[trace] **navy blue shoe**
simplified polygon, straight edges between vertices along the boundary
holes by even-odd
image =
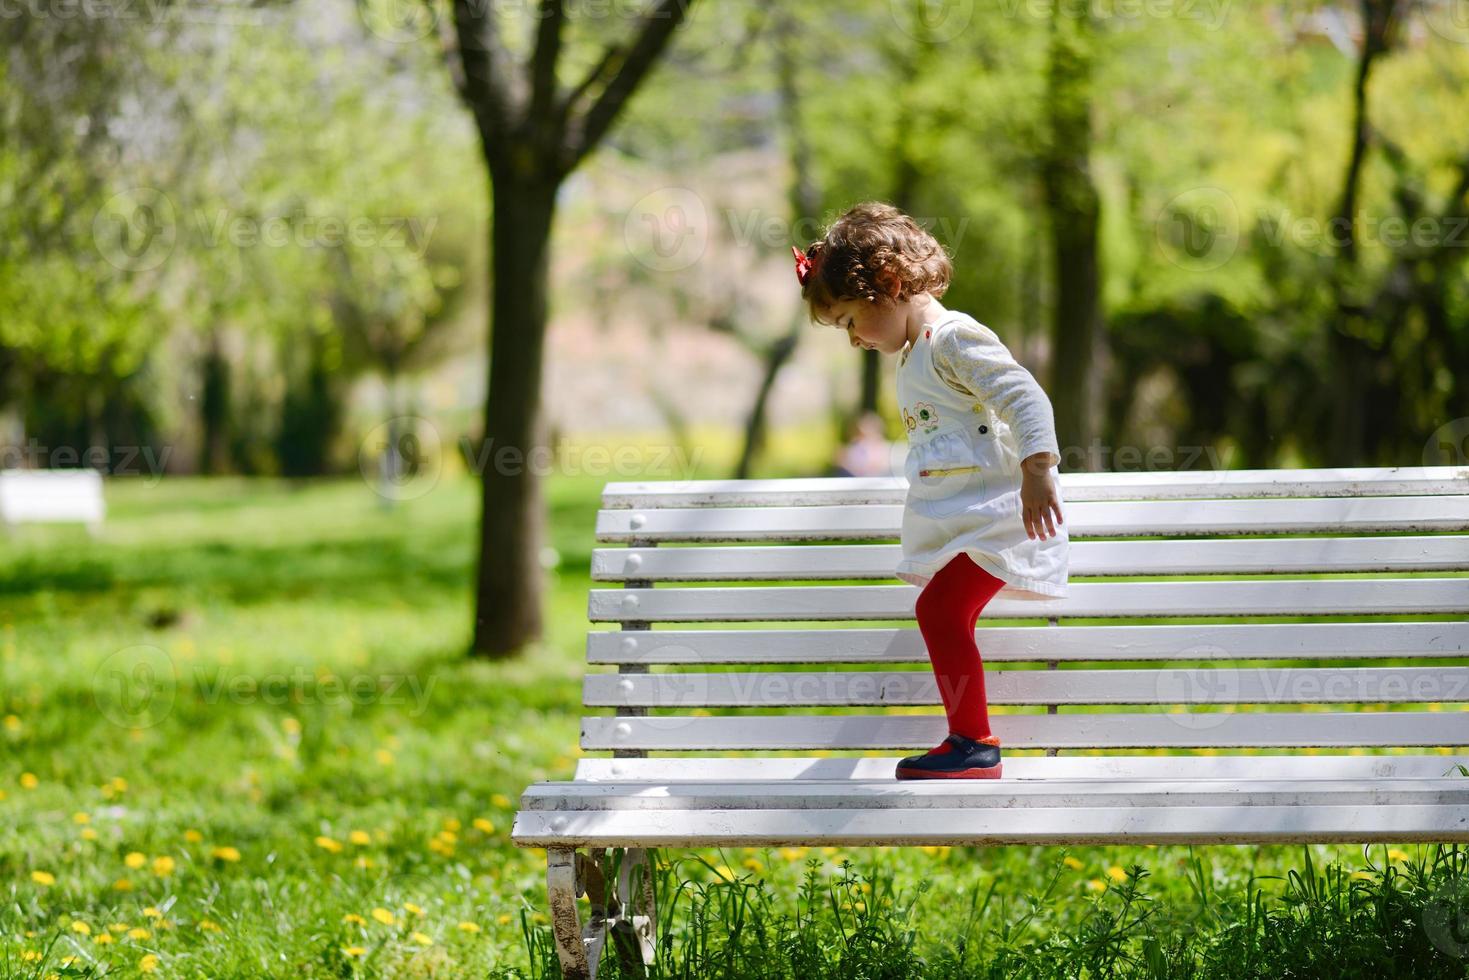
[[[977,740],[951,732],[940,745],[923,754],[903,758],[897,765],[895,774],[897,779],[942,778],[1000,778],[1002,769],[999,737],[992,734]]]

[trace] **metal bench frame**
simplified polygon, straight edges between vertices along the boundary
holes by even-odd
[[[906,483],[898,478],[608,483],[596,532],[592,578],[621,585],[590,591],[589,618],[622,628],[588,633],[588,663],[617,668],[584,677],[584,704],[616,711],[583,718],[580,746],[612,757],[580,759],[573,779],[536,782],[524,792],[511,835],[517,846],[545,848],[553,929],[564,975],[593,978],[609,931],[624,965],[651,964],[654,951],[653,848],[731,845],[932,845],[1469,841],[1469,713],[1469,578],[1441,574],[1469,572],[1469,467],[1441,467],[1062,474],[1060,481],[1071,550],[1071,596],[1029,601],[1002,589],[977,623],[994,729],[1008,750],[1002,780],[895,781],[893,750],[920,750],[937,743],[948,729],[940,701],[918,630],[818,624],[911,620],[917,588],[892,583]],[[1061,625],[1061,619],[1230,617],[1227,623]],[[795,629],[653,629],[655,623],[796,623]],[[749,664],[749,674],[650,669]],[[880,714],[812,713],[802,708],[866,705]],[[1094,704],[1183,709],[1145,712],[1088,711]],[[1220,749],[1294,749],[1292,753],[1219,755]],[[1182,581],[1105,581],[1116,576],[1182,576]],[[884,579],[889,585],[769,584]],[[1368,667],[1310,666],[1324,660],[1364,661]],[[581,924],[575,899],[587,894],[590,920]],[[764,709],[760,715],[710,713],[725,707]],[[1248,666],[1257,660],[1306,662],[1304,666]],[[1398,750],[1432,746],[1447,754],[1397,754]],[[806,672],[769,672],[768,665],[804,665]],[[1044,706],[1045,713],[1008,712],[1011,706]],[[1039,620],[1015,627],[985,621]]]

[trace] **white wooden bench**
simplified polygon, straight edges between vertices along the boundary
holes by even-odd
[[[1002,590],[977,624],[994,729],[1006,748],[1002,780],[896,781],[897,755],[938,744],[948,727],[913,612],[917,590],[905,584],[818,584],[849,579],[893,581],[905,482],[865,478],[607,484],[596,531],[592,579],[622,584],[590,591],[590,619],[622,627],[588,634],[588,663],[617,669],[585,675],[581,748],[612,755],[580,759],[573,780],[535,782],[524,793],[511,836],[517,845],[546,848],[553,929],[566,976],[592,976],[609,930],[625,963],[652,962],[654,917],[649,848],[730,845],[932,845],[1469,841],[1469,712],[1469,473],[1466,467],[1061,474],[1063,512],[1071,541],[1071,596],[1057,600],[1021,600]],[[582,927],[575,898],[588,894],[591,920]],[[1119,576],[1182,576],[1168,581],[1112,581]]]
[[[94,535],[100,530],[105,514],[101,474],[94,468],[52,470],[0,470],[0,523],[8,529],[23,523],[40,522],[83,522]]]

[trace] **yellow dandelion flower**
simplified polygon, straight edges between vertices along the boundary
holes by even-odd
[[[742,863],[742,867],[758,873],[763,872],[763,865],[758,859],[751,857],[745,859]]]
[[[791,861],[799,860],[803,858],[806,852],[806,848],[802,847],[782,847],[779,851],[780,855],[786,860]]]
[[[281,724],[282,730],[291,735],[296,735],[300,734],[302,730],[302,726],[299,720],[290,716],[288,716],[282,719]]]
[[[395,918],[392,912],[382,907],[378,907],[371,910],[370,914],[373,919],[378,922],[385,925],[393,925],[395,922]]]
[[[221,926],[208,919],[201,919],[197,924],[197,928],[202,931],[221,931]]]
[[[360,846],[366,846],[371,844],[372,840],[370,834],[364,831],[358,830],[354,830],[349,835],[349,840],[352,844]]]
[[[110,931],[116,934],[122,934],[127,932],[132,928],[129,924],[121,923],[113,923],[107,927]]]
[[[501,913],[503,914],[498,915],[496,920],[498,925],[506,925],[510,923],[512,918],[509,914]]]
[[[323,835],[315,837],[315,844],[319,847],[331,853],[340,853],[343,849],[343,845],[339,842],[332,838]]]
[[[829,856],[838,853],[838,848],[830,846],[826,846],[822,848],[822,854],[825,856]],[[924,850],[927,851],[930,849],[925,847]]]
[[[343,916],[343,922],[349,924],[366,925],[366,919],[361,916],[354,913],[349,913]]]
[[[493,806],[504,808],[509,808],[511,804],[509,798],[503,794],[496,793],[491,795],[491,802]]]
[[[172,857],[166,856],[158,856],[152,862],[151,867],[154,874],[159,877],[168,877],[174,873],[176,866],[176,862]]]
[[[23,772],[19,778],[19,785],[23,788],[29,790],[34,790],[40,784],[38,779],[33,773],[27,772]]]
[[[1126,880],[1127,875],[1125,870],[1118,866],[1114,865],[1107,868],[1106,873],[1113,881],[1120,883]]]
[[[539,924],[545,924],[549,922],[549,918],[544,912],[537,911],[532,914],[532,921]]]
[[[215,847],[211,852],[213,857],[222,861],[233,863],[241,861],[241,854],[237,848],[230,846],[224,846],[222,847]]]
[[[81,831],[79,836],[84,840],[89,841],[94,841],[98,840],[99,836],[96,830],[90,827],[84,827]]]
[[[31,878],[34,883],[44,886],[50,886],[54,885],[56,880],[53,874],[45,871],[36,870],[31,872]]]
[[[84,921],[78,920],[73,922],[70,927],[72,931],[81,935],[91,935],[91,927]]]
[[[1387,853],[1389,860],[1394,861],[1405,861],[1409,860],[1409,855],[1405,852],[1396,848],[1390,848]]]
[[[457,842],[458,836],[456,832],[449,830],[442,830],[435,836],[439,839],[446,843],[451,844]]]
[[[106,932],[101,932],[93,938],[94,943],[100,945],[107,945],[112,944],[114,940],[110,934]]]
[[[155,907],[150,906],[143,909],[142,913],[145,917],[154,919],[161,918],[161,912]]]
[[[150,973],[155,972],[159,964],[159,958],[153,954],[148,954],[141,958],[138,964],[139,971],[143,973]]]
[[[1362,880],[1372,880],[1374,876],[1371,872],[1359,870],[1350,873],[1349,877],[1353,879]]]
[[[420,945],[427,946],[433,945],[434,941],[431,937],[421,932],[414,932],[409,936],[414,942]]]
[[[488,819],[484,818],[476,818],[473,822],[473,826],[478,830],[486,834],[491,834],[495,833],[496,828],[494,823]]]
[[[408,902],[410,903],[404,903],[402,907],[405,911],[417,916],[423,916],[423,909],[414,903]]]
[[[73,814],[73,822],[80,825],[89,824],[91,819],[89,814],[85,812],[78,812]]]
[[[726,865],[720,865],[715,870],[716,875],[725,880],[732,882],[735,880],[735,873]]]
[[[117,793],[125,792],[128,788],[128,783],[123,777],[115,777],[108,783]]]
[[[443,829],[452,832],[459,832],[462,828],[462,824],[459,819],[450,817],[443,821]]]
[[[140,852],[129,852],[124,859],[124,864],[131,869],[140,869],[147,863],[147,859],[146,855]]]
[[[365,947],[358,946],[343,947],[343,954],[352,958],[363,957],[367,951]]]
[[[384,766],[391,766],[394,762],[394,756],[390,751],[383,749],[379,749],[374,752],[374,757],[377,762]]]
[[[130,939],[141,941],[151,938],[152,934],[148,929],[139,927],[130,929],[127,934]]]
[[[354,860],[354,866],[360,869],[372,869],[375,865],[373,860],[367,857],[359,856]]]
[[[1084,866],[1083,862],[1071,855],[1068,855],[1063,858],[1063,863],[1068,867],[1074,870],[1081,870]]]
[[[462,921],[457,924],[456,928],[461,931],[472,934],[477,934],[481,932],[481,928],[476,923],[467,921]]]
[[[202,833],[194,829],[187,829],[184,833],[184,839],[189,843],[200,843],[204,840]]]
[[[1091,890],[1104,890],[1106,886],[1102,880],[1094,878],[1086,882],[1086,887]]]
[[[38,951],[32,950],[25,950],[22,954],[22,959],[26,962],[37,962],[43,958],[43,954]]]
[[[112,887],[115,891],[124,892],[128,892],[133,890],[133,884],[129,879],[123,878],[115,881]]]
[[[939,854],[939,847],[932,845],[924,845],[920,848],[924,854],[932,856]],[[829,853],[835,849],[830,848],[823,848],[823,853]]]

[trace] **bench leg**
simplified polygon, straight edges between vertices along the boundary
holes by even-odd
[[[551,910],[552,930],[563,975],[566,980],[594,980],[605,935],[605,910],[602,906],[605,882],[595,862],[571,848],[547,848],[547,891]],[[580,925],[576,902],[577,896],[585,892],[593,903],[591,919],[585,929]]]
[[[635,848],[624,851],[618,872],[616,894],[608,897],[606,886],[611,863],[608,851],[596,848],[589,856],[570,848],[547,848],[547,889],[551,908],[552,928],[563,976],[569,980],[594,980],[608,933],[612,934],[620,964],[629,975],[645,975],[654,958],[656,919],[652,865],[646,850]],[[585,893],[590,907],[588,924],[581,926],[575,899]]]
[[[652,852],[641,848],[624,849],[618,873],[615,916],[611,929],[623,973],[634,976],[646,976],[647,969],[654,964],[656,933],[656,911]]]

